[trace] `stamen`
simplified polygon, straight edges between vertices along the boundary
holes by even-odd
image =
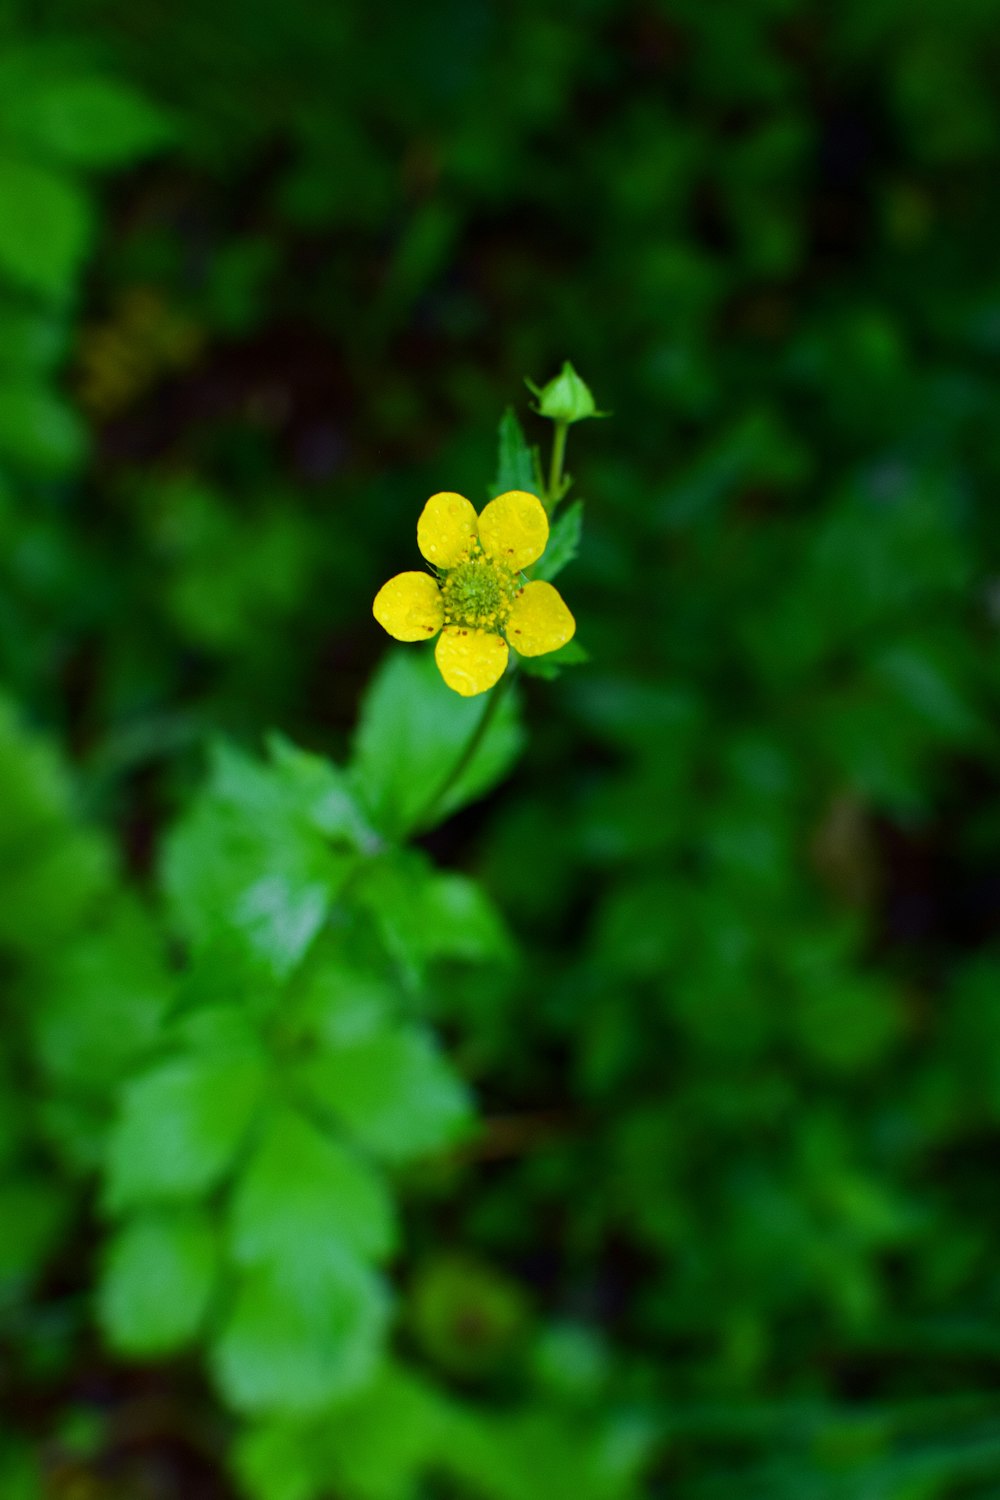
[[[468,557],[446,572],[441,585],[446,625],[456,625],[482,633],[498,631],[505,624],[518,589],[517,577],[505,566],[486,556],[477,540]]]

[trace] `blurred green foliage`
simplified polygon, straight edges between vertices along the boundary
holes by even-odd
[[[1000,1230],[999,529],[998,29],[990,0],[655,0],[310,7],[300,1],[0,0],[0,994],[0,1493],[14,1500],[246,1495],[249,1500],[630,1500],[990,1500],[1000,1492]],[[414,522],[428,493],[538,487],[550,437],[522,382],[555,376],[568,355],[613,421],[573,426],[567,461],[576,478],[542,567],[560,567],[588,662],[512,695],[460,780],[438,797],[481,708],[448,694],[420,649],[388,650],[369,609],[380,581],[413,562]]]

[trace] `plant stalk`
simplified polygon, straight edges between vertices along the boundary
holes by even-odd
[[[546,498],[547,508],[551,512],[561,497],[563,469],[568,428],[568,422],[557,420],[554,425],[553,441]]]
[[[481,715],[447,777],[425,806],[414,822],[413,831],[418,833],[426,827],[449,791],[464,773],[476,754],[497,714],[500,703],[509,683],[515,675],[517,669],[514,665],[504,675],[490,693]]]

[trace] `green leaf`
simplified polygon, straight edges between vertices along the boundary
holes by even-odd
[[[67,320],[49,307],[30,307],[6,302],[0,303],[0,371],[21,374],[26,371],[46,371],[65,357],[70,336]]]
[[[332,956],[321,951],[303,975],[296,978],[295,997],[296,1012],[306,1032],[322,1045],[335,1045],[352,1041],[382,1029],[387,1020],[397,1013],[399,1004],[399,987],[394,975],[380,964],[378,973],[363,965],[350,962],[338,951]]]
[[[212,776],[208,787],[167,841],[163,863],[163,878],[176,926],[196,951],[233,948],[282,979],[293,971],[325,922],[333,898],[354,867],[355,855],[333,847],[333,829],[344,846],[363,834],[364,825],[332,767],[323,770],[283,748],[277,753],[284,758],[279,768],[265,766],[224,745],[214,750]]]
[[[431,1035],[417,1026],[403,1026],[335,1048],[302,1066],[302,1078],[317,1100],[357,1136],[360,1142],[378,1156],[394,1163],[446,1148],[467,1133],[472,1119],[469,1092],[442,1056]]]
[[[512,940],[501,915],[482,886],[467,876],[457,873],[432,871],[421,892],[420,907],[425,948],[429,956],[453,958],[476,962],[510,959],[513,952]]]
[[[289,1111],[275,1116],[241,1176],[232,1203],[232,1254],[244,1264],[272,1261],[282,1264],[326,1254],[328,1246],[337,1246],[364,1259],[383,1259],[394,1251],[397,1237],[392,1200],[380,1175],[346,1146],[332,1139],[300,1115]]]
[[[249,1414],[312,1412],[361,1387],[370,1376],[382,1352],[388,1314],[388,1298],[381,1280],[365,1266],[329,1245],[315,1256],[256,1266],[242,1278],[230,1316],[212,1351],[213,1365],[222,1390],[236,1409]]]
[[[454,1427],[448,1451],[442,1457],[442,1466],[464,1487],[491,1500],[528,1500],[544,1495],[547,1500],[623,1500],[638,1493],[627,1471],[633,1444],[620,1445],[625,1452],[607,1452],[603,1422],[570,1422],[544,1408],[494,1413],[490,1420],[468,1421]],[[650,1445],[649,1437],[634,1456],[639,1459]]]
[[[173,133],[167,116],[128,84],[100,76],[34,78],[25,76],[21,86],[11,90],[0,106],[0,125],[6,138],[16,140],[33,153],[44,155],[71,166],[99,168],[125,166],[169,142]]]
[[[0,1439],[0,1492],[6,1500],[45,1500],[51,1493],[48,1483],[43,1483],[40,1455],[20,1439],[8,1438],[5,1433]]]
[[[90,244],[92,219],[89,201],[74,184],[57,173],[16,158],[0,158],[0,274],[9,277],[15,284],[48,298],[66,300],[74,291],[76,279]]]
[[[443,683],[430,651],[414,648],[390,652],[370,685],[363,702],[352,767],[357,786],[378,825],[392,837],[401,838],[424,821],[423,815],[449,778],[487,706],[488,698],[465,699]],[[435,802],[434,824],[489,790],[509,771],[521,748],[523,738],[515,700],[509,691],[471,761],[443,798]]]
[[[510,490],[521,490],[541,495],[545,487],[541,478],[537,449],[529,449],[520,424],[512,407],[508,407],[501,420],[498,431],[498,447],[497,474],[489,488],[489,497],[493,498]]]
[[[793,993],[794,999],[788,1010],[789,1023],[803,1052],[831,1072],[853,1077],[880,1062],[899,1037],[903,1028],[904,1013],[898,996],[891,985],[881,976],[820,974],[815,976],[806,971],[797,980]]]
[[[0,946],[27,953],[50,945],[54,954],[81,920],[105,896],[110,884],[111,862],[109,847],[95,834],[78,824],[70,780],[63,765],[45,741],[23,729],[12,706],[0,697],[0,784],[4,788],[0,811]]]
[[[243,1139],[261,1097],[264,1081],[263,1061],[248,1036],[236,1022],[225,1029],[231,1039],[228,1045],[215,1044],[177,1055],[131,1081],[123,1091],[122,1109],[109,1143],[107,1201],[113,1211],[153,1202],[198,1197],[224,1177]]]
[[[960,667],[961,642],[948,640],[940,643],[924,642],[918,638],[885,646],[874,655],[870,664],[871,676],[920,721],[944,739],[958,744],[973,742],[982,734],[983,724],[966,698]]]
[[[542,557],[531,571],[531,577],[551,581],[577,556],[580,541],[583,513],[583,501],[576,500],[560,512],[551,529],[548,543]]]
[[[263,1500],[295,1500],[329,1492],[366,1500],[391,1500],[428,1493],[423,1479],[429,1470],[444,1471],[456,1420],[451,1404],[438,1388],[386,1363],[364,1389],[338,1405],[318,1424],[270,1424],[240,1444],[237,1463],[252,1495]],[[304,1467],[298,1455],[307,1454],[313,1489],[286,1488],[282,1476],[289,1471],[302,1476]]]
[[[0,1301],[6,1283],[18,1284],[35,1277],[56,1248],[72,1205],[67,1193],[50,1180],[26,1174],[0,1183],[0,1222],[4,1226],[0,1238]]]
[[[453,958],[476,962],[511,959],[514,947],[501,917],[481,887],[465,875],[440,873],[417,850],[389,851],[369,862],[354,888],[355,899],[370,911],[386,948],[399,965],[410,984],[421,983],[427,962],[437,958]]]
[[[69,406],[44,385],[30,380],[0,380],[0,454],[21,469],[44,478],[60,477],[78,467],[87,449],[86,430],[81,420]]]
[[[34,1020],[40,1058],[52,1076],[77,1088],[100,1091],[119,1077],[156,1039],[170,1000],[171,990],[163,959],[158,951],[160,935],[147,915],[137,906],[122,900],[110,913],[106,926],[100,931],[59,947],[45,977],[42,1001]]]
[[[165,1356],[193,1342],[202,1324],[214,1286],[217,1266],[216,1234],[209,1219],[195,1210],[149,1213],[130,1222],[111,1240],[98,1293],[98,1316],[111,1347],[123,1354],[138,1357]]]
[[[243,1487],[252,1500],[313,1500],[321,1493],[329,1475],[328,1461],[322,1446],[321,1434],[310,1422],[279,1419],[256,1424],[236,1436],[233,1456],[235,1468]]]
[[[527,675],[547,680],[555,680],[566,666],[586,664],[590,659],[589,652],[575,639],[555,651],[539,657],[522,659],[521,666]]]
[[[279,734],[273,734],[267,740],[268,750],[293,805],[297,807],[317,831],[352,848],[368,851],[378,843],[377,836],[365,818],[353,794],[346,773],[326,759],[300,749]]]
[[[14,878],[3,884],[3,900],[0,904],[0,944],[18,951],[36,950],[47,943],[63,939],[108,886],[108,851],[96,836],[70,825],[53,836],[49,843],[40,829],[37,843],[16,852],[17,864],[7,867]]]

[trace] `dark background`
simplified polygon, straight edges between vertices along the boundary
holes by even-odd
[[[434,857],[482,879],[526,951],[519,970],[442,988],[439,1020],[472,1074],[486,1119],[519,1119],[455,1188],[445,1224],[415,1231],[474,1252],[480,1271],[445,1294],[421,1356],[442,1377],[500,1404],[525,1388],[509,1327],[570,1328],[545,1379],[622,1416],[617,1439],[641,1452],[637,1493],[691,1500],[985,1500],[1000,1494],[1000,861],[997,481],[1000,477],[1000,15],[993,0],[697,0],[313,5],[302,0],[120,3],[2,4],[0,155],[61,173],[71,205],[0,172],[0,666],[7,693],[71,760],[86,812],[112,830],[133,881],[146,883],[162,829],[197,784],[207,732],[255,745],[269,727],[338,756],[386,640],[370,617],[371,596],[390,573],[415,566],[415,517],[434,489],[486,500],[499,413],[513,401],[533,443],[548,440],[525,391],[570,358],[611,418],[572,429],[568,465],[587,507],[581,556],[560,580],[591,662],[527,690],[528,749],[513,779],[429,839]],[[152,112],[110,119],[103,148],[59,147],[60,79],[75,69],[127,84]],[[10,1428],[36,1433],[52,1422],[48,1395],[13,1412]],[[55,88],[55,105],[25,123],[16,101]]]

